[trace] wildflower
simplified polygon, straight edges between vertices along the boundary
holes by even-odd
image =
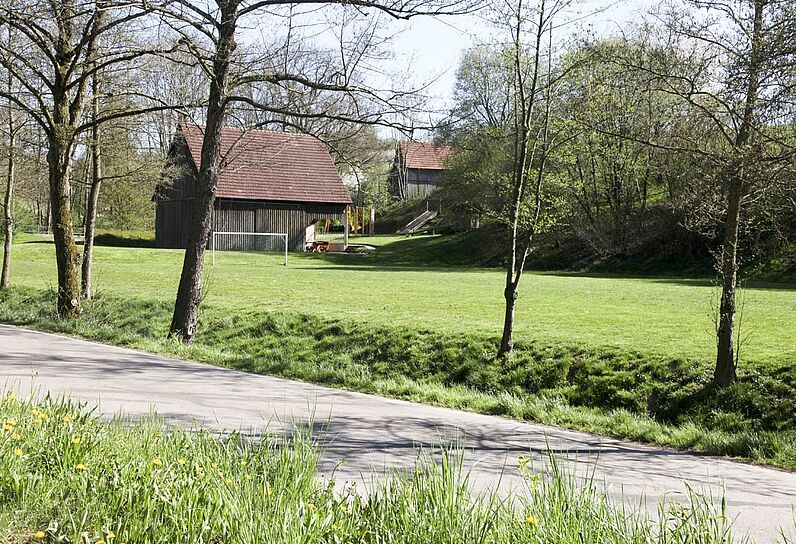
[[[45,538],[46,534],[44,531],[40,530],[38,531],[37,531],[32,535],[35,539],[39,539],[40,540]]]
[[[17,397],[13,392],[9,392],[8,397],[9,401],[12,402],[12,403],[17,401]]]
[[[538,519],[534,516],[530,515],[526,517],[525,522],[527,525],[534,526],[538,525]]]
[[[106,538],[109,541],[115,538],[117,536],[111,531],[107,533]]]
[[[152,460],[152,464],[158,467],[162,466],[162,460],[158,457],[156,457],[156,458]]]
[[[333,530],[335,531],[339,529],[338,525],[337,524],[333,524],[332,527]]]
[[[8,432],[13,431],[14,427],[13,425],[7,423],[3,425],[3,429]]]
[[[234,482],[231,479],[227,478],[226,480],[225,478],[225,483],[228,485],[230,485]]]
[[[106,544],[105,540],[104,539],[100,539],[94,544]]]
[[[202,473],[204,472],[204,468],[200,466],[197,466],[196,468],[196,472],[201,474]]]
[[[74,437],[71,442],[73,445],[77,445],[81,444],[82,440],[82,438],[80,437]]]
[[[218,464],[216,463],[212,463],[211,466],[211,468],[215,468],[214,469],[218,467]]]
[[[250,481],[254,478],[249,474],[247,474],[246,477],[247,480]]]
[[[240,465],[245,467],[248,463],[246,460],[241,460],[240,463]]]
[[[75,469],[79,471],[83,471],[87,470],[86,464],[80,463],[75,466]]]
[[[68,414],[62,417],[62,421],[65,423],[69,423],[75,420],[75,416],[72,414]]]
[[[309,503],[308,502],[307,507],[309,510],[313,510],[317,507],[313,504],[315,503]]]
[[[177,461],[179,465],[184,465],[186,464],[186,460],[183,458],[181,458]]]
[[[14,434],[11,434],[10,439],[13,441],[17,441],[21,440],[21,438],[20,434],[16,433],[12,433]]]
[[[273,491],[274,490],[270,487],[267,487],[266,491],[267,495],[272,495]]]
[[[16,448],[14,451],[14,455],[17,457],[21,457],[23,454],[23,450],[19,448]]]

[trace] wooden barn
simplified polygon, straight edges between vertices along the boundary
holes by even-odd
[[[222,156],[213,217],[214,232],[287,233],[289,251],[303,251],[314,240],[316,224],[327,219],[338,220],[347,226],[346,209],[351,200],[326,146],[312,136],[294,133],[253,130],[244,132],[235,128],[224,128],[221,137]],[[169,152],[169,164],[172,170],[170,183],[158,188],[156,195],[156,248],[182,248],[186,246],[196,191],[196,177],[200,160],[204,128],[196,125],[180,125]],[[216,248],[246,250],[284,250],[284,240],[273,237],[233,236],[225,235],[216,239]]]
[[[424,142],[402,141],[397,144],[392,168],[390,172],[390,191],[393,197],[403,200],[428,197],[437,187],[441,179],[442,174],[445,169],[445,161],[451,152],[451,147]]]

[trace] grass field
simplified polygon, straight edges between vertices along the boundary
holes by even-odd
[[[414,473],[399,474],[371,486],[367,498],[348,486],[342,493],[317,476],[317,450],[300,429],[290,437],[271,436],[254,445],[233,434],[221,436],[170,428],[155,420],[131,424],[123,421],[103,422],[77,405],[48,402],[37,405],[0,390],[0,541],[11,544],[38,542],[115,544],[136,543],[274,543],[487,544],[517,542],[533,544],[587,542],[597,544],[654,543],[729,544],[742,541],[733,538],[727,513],[693,493],[687,501],[661,504],[658,517],[611,500],[593,481],[575,481],[552,456],[549,471],[539,475],[522,459],[512,470],[520,470],[529,484],[507,499],[473,494],[456,452],[444,452],[439,465],[422,456]]]
[[[54,262],[51,243],[24,239],[15,248],[12,291],[0,295],[0,320],[249,371],[480,412],[542,422],[719,455],[731,455],[796,470],[796,285],[754,285],[742,291],[742,352],[738,384],[718,390],[710,386],[713,351],[711,304],[717,294],[708,279],[617,277],[529,272],[518,306],[517,353],[508,360],[495,359],[502,307],[502,270],[452,266],[463,249],[444,237],[379,237],[368,241],[380,247],[371,255],[291,255],[288,268],[281,265],[282,256],[223,252],[214,267],[207,266],[206,293],[199,332],[190,348],[165,339],[182,256],[180,251],[150,249],[135,240],[115,241],[128,247],[97,247],[96,277],[100,296],[86,306],[84,317],[75,322],[59,320],[53,314]]]
[[[216,267],[206,267],[206,302],[231,313],[265,310],[299,313],[366,324],[405,326],[444,333],[475,333],[498,334],[501,328],[503,277],[502,270],[434,266],[436,238],[416,239],[382,237],[364,240],[380,246],[381,254],[340,256],[291,255],[289,267],[284,268],[279,255],[219,252]],[[710,279],[639,278],[542,273],[526,274],[517,309],[517,338],[548,343],[631,350],[677,358],[713,359],[715,349],[712,314],[717,292]],[[741,293],[742,319],[742,359],[761,362],[796,361],[796,284],[751,285]],[[174,299],[182,259],[181,251],[122,247],[97,247],[95,281],[98,290],[117,296],[162,300]],[[18,243],[12,269],[15,285],[38,288],[53,287],[55,269],[51,243]],[[428,256],[433,265],[423,265]]]

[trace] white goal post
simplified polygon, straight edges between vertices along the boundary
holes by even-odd
[[[287,233],[271,233],[249,232],[213,232],[212,234],[211,248],[212,258],[212,264],[215,265],[216,259],[215,255],[216,251],[216,237],[225,235],[238,236],[242,235],[247,236],[279,237],[284,239],[284,265],[288,266],[288,237]]]

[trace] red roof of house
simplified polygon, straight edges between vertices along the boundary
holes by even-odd
[[[278,201],[316,202],[350,204],[351,199],[326,147],[319,139],[303,134],[257,130],[243,131],[236,128],[223,128],[221,135],[221,165],[216,197],[227,198]],[[186,140],[190,154],[197,167],[200,163],[204,127],[196,125],[182,125],[181,130]]]
[[[416,169],[424,169],[441,170],[445,169],[444,162],[451,153],[451,147],[444,145],[436,145],[432,143],[408,141],[402,141],[399,145],[400,151],[403,157],[405,168]]]

